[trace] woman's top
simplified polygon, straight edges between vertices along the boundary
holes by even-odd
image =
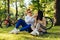
[[[43,28],[45,28],[46,24],[46,20],[43,16],[43,20],[42,21],[38,20],[37,19],[37,23],[33,23],[35,24],[31,26],[31,27],[33,31],[36,27],[38,29],[42,27]]]

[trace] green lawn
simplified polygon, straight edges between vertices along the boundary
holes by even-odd
[[[4,28],[0,28],[0,40],[60,40],[60,26],[54,26],[52,29],[48,30],[49,34],[47,34],[39,36],[33,36],[26,32],[21,32],[18,34],[9,34],[8,32],[12,30],[13,28],[14,27]]]

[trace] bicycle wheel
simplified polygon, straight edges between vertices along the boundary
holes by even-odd
[[[45,17],[46,21],[46,30],[51,29],[53,26],[53,20],[49,17]]]
[[[7,20],[2,20],[2,25],[3,29],[5,27],[9,28],[7,27],[11,26],[11,22],[10,24]]]
[[[3,28],[6,27],[5,22],[5,20],[2,20],[2,26]]]

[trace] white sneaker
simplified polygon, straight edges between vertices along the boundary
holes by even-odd
[[[9,33],[13,34],[17,34],[19,31],[20,30],[15,28],[10,32]]]
[[[33,31],[29,34],[36,35],[35,31]]]
[[[30,33],[33,35],[39,35],[39,33],[37,29],[34,30]]]
[[[39,33],[36,29],[36,35],[39,35]]]

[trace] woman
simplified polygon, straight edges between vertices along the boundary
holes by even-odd
[[[34,29],[31,27],[33,31],[30,33],[33,35],[39,35],[39,33],[42,33],[40,32],[45,33],[46,33],[45,27],[46,25],[46,21],[44,17],[43,16],[43,12],[39,10],[37,16],[36,20],[33,26],[37,27]]]

